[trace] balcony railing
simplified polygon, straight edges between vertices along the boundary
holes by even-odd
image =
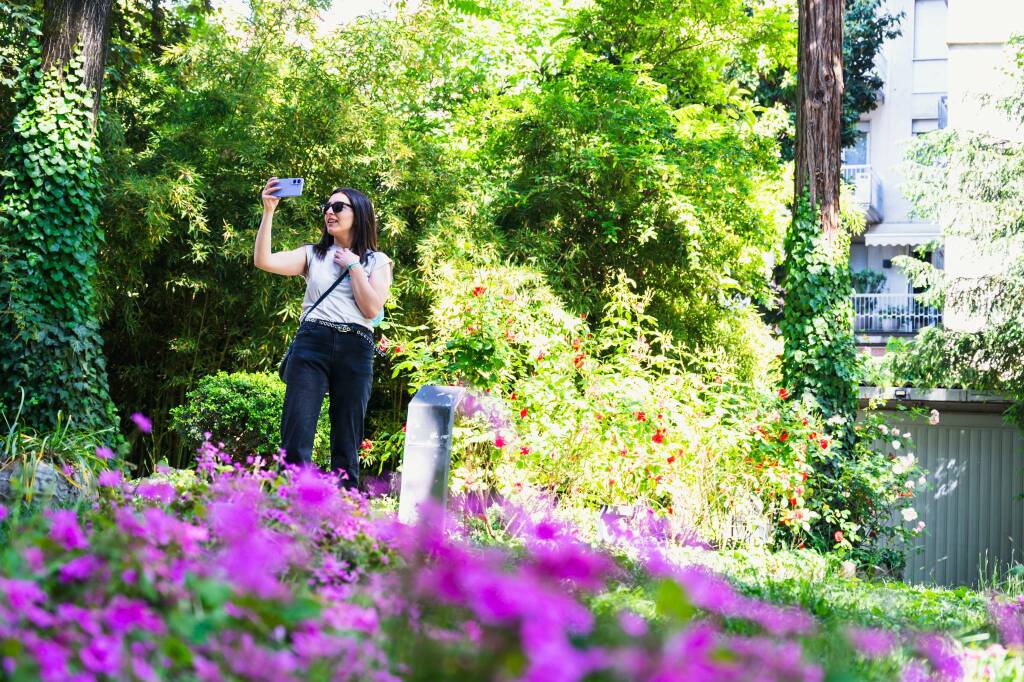
[[[884,214],[883,207],[882,184],[870,165],[854,164],[844,164],[841,168],[842,178],[853,187],[855,202],[861,206],[865,212],[868,224],[876,224],[882,222]]]
[[[915,294],[885,293],[877,294],[852,294],[855,317],[854,332],[867,333],[915,333],[925,326],[942,324],[942,313],[938,310],[920,303]]]

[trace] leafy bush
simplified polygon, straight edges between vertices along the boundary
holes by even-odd
[[[892,679],[902,666],[918,673],[917,679],[961,679],[961,669],[948,641],[935,636],[824,626],[805,612],[742,596],[725,581],[701,568],[676,566],[659,557],[645,557],[637,565],[638,585],[619,583],[623,573],[606,554],[579,541],[572,528],[548,518],[520,515],[514,532],[520,551],[481,550],[444,531],[442,519],[427,510],[419,527],[372,517],[365,497],[338,490],[337,480],[309,469],[278,472],[230,465],[230,457],[206,442],[197,472],[168,471],[153,479],[127,483],[114,473],[102,477],[100,500],[77,513],[71,509],[24,517],[18,509],[2,523],[0,602],[0,647],[5,653],[5,675],[13,679],[70,679],[96,675],[115,679],[390,680],[682,680],[756,679],[777,682],[835,679]]]
[[[556,497],[563,504],[591,508],[649,508],[668,517],[675,526],[719,546],[755,541],[780,546],[810,545],[825,550],[881,543],[889,514],[879,510],[909,505],[910,499],[892,496],[917,474],[908,466],[897,476],[887,450],[870,448],[874,438],[863,441],[855,466],[838,478],[836,439],[826,434],[838,422],[825,423],[816,404],[767,385],[754,386],[730,377],[726,369],[697,371],[702,365],[726,367],[716,355],[706,359],[683,351],[670,337],[659,332],[646,310],[648,300],[624,275],[604,294],[609,302],[596,326],[566,311],[536,273],[524,268],[451,264],[437,268],[428,286],[434,297],[432,330],[416,329],[394,346],[396,372],[407,372],[412,391],[425,384],[465,385],[472,392],[463,404],[468,416],[457,425],[453,440],[452,489],[455,494],[514,496],[527,490]],[[379,433],[372,457],[398,460],[404,444],[403,433]],[[857,491],[856,498],[843,497],[846,484]]]
[[[171,422],[189,448],[194,452],[213,432],[223,439],[223,449],[241,460],[250,455],[259,455],[269,459],[276,455],[280,446],[280,427],[286,386],[272,373],[232,373],[220,372],[201,379],[193,390],[188,392],[186,403],[171,410]],[[314,440],[314,461],[326,468],[330,463],[328,405],[330,400],[325,398]]]

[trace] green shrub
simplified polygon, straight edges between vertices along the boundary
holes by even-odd
[[[286,386],[272,373],[232,373],[220,372],[201,379],[196,387],[187,393],[186,403],[171,410],[172,425],[187,446],[194,451],[205,439],[208,432],[214,442],[223,442],[223,450],[238,458],[254,454],[270,457],[277,453],[280,443],[280,424]],[[325,399],[314,441],[314,462],[325,467],[329,462],[329,433],[328,406]]]

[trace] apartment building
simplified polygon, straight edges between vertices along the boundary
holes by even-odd
[[[1015,125],[981,102],[984,95],[1005,92],[1006,43],[1013,34],[1024,33],[1024,3],[1019,0],[887,0],[887,12],[903,14],[902,35],[885,43],[875,65],[884,82],[876,109],[861,118],[857,143],[843,152],[843,175],[853,185],[856,201],[864,208],[868,223],[867,231],[851,245],[850,261],[858,293],[854,294],[855,328],[860,348],[880,355],[890,335],[912,335],[928,324],[969,329],[977,323],[956,311],[932,309],[919,303],[909,279],[893,262],[894,256],[911,255],[961,275],[981,272],[989,266],[982,255],[961,240],[943,238],[941,225],[916,218],[901,189],[906,149],[912,137],[947,127],[983,131],[1011,138],[1020,135]]]
[[[911,335],[930,324],[965,330],[976,328],[981,322],[956,309],[935,310],[921,304],[903,272],[891,260],[898,255],[917,255],[959,277],[976,277],[998,265],[963,238],[944,236],[946,226],[915,219],[901,189],[906,146],[913,137],[943,128],[987,133],[1009,139],[1021,139],[1020,127],[983,103],[983,96],[1008,93],[1006,44],[1011,36],[1024,33],[1024,0],[888,0],[888,12],[903,12],[902,36],[886,43],[876,65],[885,82],[877,109],[862,118],[857,144],[844,152],[844,174],[854,185],[857,201],[863,206],[869,223],[864,234],[851,245],[850,263],[863,293],[854,293],[855,329],[861,349],[880,354],[892,335]],[[917,491],[914,504],[927,530],[912,543],[903,577],[909,581],[953,585],[977,583],[979,576],[1020,562],[1024,531],[1024,435],[1000,416],[1009,406],[1007,399],[960,388],[861,388],[862,399],[884,398],[891,422],[913,435],[915,456],[928,473],[928,488]],[[895,408],[918,407],[940,414],[938,425]]]

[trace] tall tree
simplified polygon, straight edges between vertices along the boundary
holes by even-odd
[[[98,224],[99,209],[98,154],[96,143],[96,125],[109,33],[110,12],[113,0],[46,0],[41,45],[32,45],[35,55],[19,77],[15,88],[16,109],[7,150],[5,174],[0,182],[0,409],[10,420],[19,415],[24,428],[51,429],[62,413],[90,431],[112,427],[116,417],[110,398],[93,292],[97,258],[103,235]]]
[[[798,26],[798,85],[795,169],[795,193],[798,200],[804,191],[808,191],[811,205],[819,208],[822,229],[830,236],[839,230],[839,200],[843,89],[843,0],[800,0]]]

